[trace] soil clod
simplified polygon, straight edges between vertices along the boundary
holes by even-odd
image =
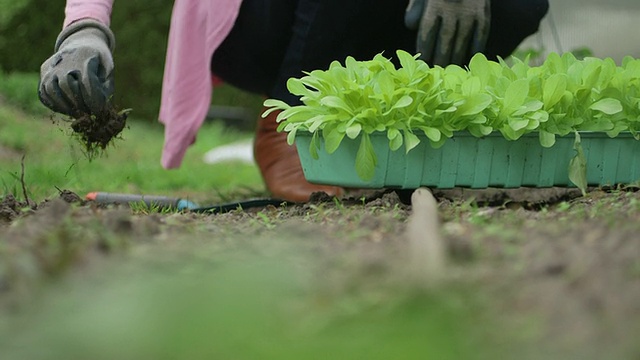
[[[103,111],[97,114],[90,114],[82,113],[72,119],[71,123],[71,127],[75,135],[83,145],[85,153],[90,160],[101,154],[112,141],[115,137],[116,139],[126,126],[126,122],[130,109],[120,111],[116,111],[113,107],[109,106]]]
[[[63,189],[64,190],[59,190],[60,196],[60,198],[66,202],[71,204],[76,203],[83,205],[87,202],[80,197],[80,196],[73,192],[69,190]]]
[[[333,197],[324,192],[316,192],[311,194],[310,198],[309,203],[314,204],[327,203],[332,201]]]
[[[18,214],[18,203],[14,196],[10,194],[7,194],[0,203],[0,220],[7,222],[12,221]]]

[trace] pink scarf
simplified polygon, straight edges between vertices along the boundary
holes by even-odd
[[[197,132],[204,120],[210,105],[212,90],[210,67],[211,56],[230,32],[237,17],[242,0],[176,0],[173,7],[164,74],[161,104],[159,119],[165,126],[165,139],[162,156],[162,165],[166,168],[175,168],[179,166],[187,149],[195,140]],[[64,26],[83,18],[93,18],[109,26],[111,12],[114,0],[67,0]]]

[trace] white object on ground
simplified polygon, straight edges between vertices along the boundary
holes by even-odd
[[[251,164],[255,164],[253,153],[253,140],[243,140],[238,142],[217,147],[210,150],[203,155],[203,161],[208,164],[215,164],[224,162],[235,161]]]
[[[412,207],[412,212],[408,220],[406,230],[406,235],[409,241],[408,251],[409,259],[408,265],[409,275],[418,285],[426,286],[431,285],[443,278],[447,260],[446,248],[442,237],[440,233],[440,223],[439,223],[437,202],[429,190],[425,188],[419,188],[413,192],[411,199]]]

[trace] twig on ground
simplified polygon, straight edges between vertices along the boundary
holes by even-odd
[[[24,198],[25,203],[34,210],[35,210],[35,204],[32,205],[30,201],[28,196],[27,191],[25,180],[25,163],[24,165],[26,154],[23,154],[21,160],[21,170],[20,181]]]

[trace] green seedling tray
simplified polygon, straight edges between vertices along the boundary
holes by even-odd
[[[439,188],[467,187],[472,188],[500,187],[513,188],[525,186],[532,187],[574,186],[569,179],[568,170],[570,160],[575,155],[573,134],[565,137],[558,137],[554,146],[547,148],[541,147],[537,133],[527,134],[515,141],[506,140],[499,132],[479,139],[467,133],[457,133],[440,148],[434,150],[426,137],[421,137],[421,143],[407,154],[403,147],[395,151],[389,149],[386,133],[375,133],[370,136],[377,158],[374,177],[366,182],[358,176],[355,169],[355,160],[360,142],[359,138],[353,139],[345,138],[334,153],[328,154],[322,145],[318,152],[319,158],[314,160],[309,152],[311,133],[297,132],[296,143],[305,176],[308,182],[358,188],[400,188],[413,189],[421,186]],[[598,186],[633,183],[640,179],[640,142],[625,132],[612,139],[603,133],[581,132],[582,145],[587,161],[587,181],[589,186]]]

